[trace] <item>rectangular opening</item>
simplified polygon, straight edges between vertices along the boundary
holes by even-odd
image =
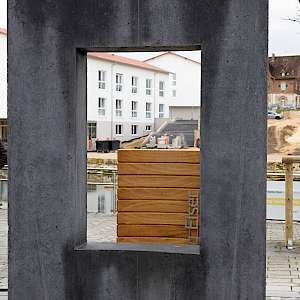
[[[199,208],[200,202],[200,149],[201,63],[201,51],[147,52],[129,52],[123,53],[91,52],[87,54],[87,168],[87,200],[88,242],[109,242],[121,245],[130,244],[198,245],[200,232]]]

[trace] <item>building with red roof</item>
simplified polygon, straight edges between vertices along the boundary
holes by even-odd
[[[300,108],[300,55],[288,56],[277,56],[276,57],[274,53],[269,59],[268,86],[268,103],[269,107],[296,108]]]
[[[6,143],[7,139],[7,33],[6,29],[0,28],[0,140],[5,141]]]
[[[88,104],[87,108],[88,126],[88,138],[94,142],[90,143],[91,149],[95,149],[95,140],[101,140],[114,139],[126,141],[147,135],[155,129],[155,123],[160,123],[169,118],[169,110],[170,94],[169,71],[142,61],[137,60],[110,53],[88,53],[87,77],[87,94]]]

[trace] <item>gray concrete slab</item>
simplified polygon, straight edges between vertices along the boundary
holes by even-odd
[[[266,292],[267,300],[300,299],[300,248],[298,243],[293,251],[286,251],[283,243],[284,237],[284,224],[281,222],[267,222],[267,251],[266,268],[267,272],[266,285]],[[96,250],[100,248],[98,242],[104,242],[110,243],[116,241],[116,218],[111,216],[105,216],[91,212],[88,216],[88,239],[92,248],[87,250]],[[5,242],[7,239],[7,211],[0,208],[0,252],[4,254],[0,256],[0,286],[0,290],[7,288],[7,243]],[[295,239],[300,241],[300,224],[295,224]],[[7,292],[0,292],[0,300],[2,296],[7,298]],[[103,245],[100,247],[103,249]],[[122,249],[117,250],[121,251]]]
[[[9,167],[9,270],[11,299],[126,299],[159,300],[184,299],[262,299],[265,294],[265,223],[266,125],[268,10],[268,0],[239,1],[235,0],[163,0],[101,0],[58,1],[50,0],[13,0],[8,2],[8,71]],[[201,254],[197,256],[155,253],[132,254],[125,251],[121,254],[74,251],[74,247],[86,243],[86,50],[124,51],[129,50],[199,49],[201,45],[203,52],[201,139],[202,146],[201,187]]]

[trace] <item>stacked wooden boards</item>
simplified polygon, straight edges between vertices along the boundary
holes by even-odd
[[[118,155],[118,205],[117,230],[118,242],[135,243],[159,243],[182,244],[190,243],[188,237],[189,231],[186,227],[187,218],[189,210],[189,195],[194,194],[199,195],[200,181],[200,154],[199,149],[194,149],[139,150],[141,149],[119,150]],[[193,234],[198,235],[197,230]]]

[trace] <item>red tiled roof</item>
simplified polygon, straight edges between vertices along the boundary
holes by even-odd
[[[91,52],[87,55],[91,57],[114,62],[122,64],[129,65],[139,68],[146,69],[162,73],[169,73],[169,72],[160,68],[151,65],[142,61],[137,60],[117,55],[109,53],[99,52],[97,52],[93,53]]]
[[[177,56],[186,60],[202,65],[200,64],[202,63],[195,60],[188,58],[177,53],[176,53],[169,51],[170,52],[166,52],[153,57],[146,60],[144,60],[144,62],[148,62],[159,57],[169,54],[171,54],[175,56]]]
[[[0,28],[0,34],[8,35],[7,34],[7,30],[3,28]]]

